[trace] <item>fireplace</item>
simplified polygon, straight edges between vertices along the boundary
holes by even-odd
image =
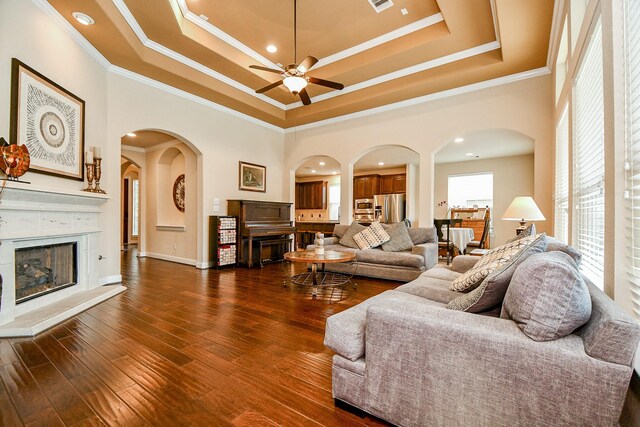
[[[15,303],[19,304],[52,292],[77,284],[78,278],[77,260],[78,256],[77,242],[67,242],[63,243],[21,248],[15,249]]]

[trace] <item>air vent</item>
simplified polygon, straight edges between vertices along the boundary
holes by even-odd
[[[389,7],[393,6],[393,1],[391,0],[368,0],[371,5],[377,13],[379,13],[384,10],[388,9]]]

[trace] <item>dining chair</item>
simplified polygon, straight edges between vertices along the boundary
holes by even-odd
[[[453,256],[454,246],[450,239],[449,232],[449,228],[455,220],[447,219],[434,219],[434,225],[436,229],[438,240],[438,251],[439,255],[442,248],[446,254],[447,265],[449,265],[450,261]],[[460,220],[461,225],[462,220]]]
[[[486,218],[485,221],[483,231],[480,240],[474,240],[468,243],[465,253],[467,253],[474,249],[485,249],[485,243],[490,230],[490,218]]]

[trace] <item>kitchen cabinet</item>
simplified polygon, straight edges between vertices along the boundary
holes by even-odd
[[[354,177],[354,199],[371,198],[375,195],[380,193],[380,175],[366,175],[364,176],[360,176]]]
[[[312,182],[306,182],[296,183],[295,198],[295,209],[327,209],[327,181],[314,181]]]
[[[406,193],[406,174],[395,174],[393,175],[384,175],[380,177],[380,194],[391,194]]]

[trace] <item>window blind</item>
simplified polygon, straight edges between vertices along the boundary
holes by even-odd
[[[569,192],[569,136],[568,113],[568,106],[566,106],[557,125],[556,134],[556,149],[555,172],[555,194],[554,233],[555,238],[569,244],[568,228],[569,210],[568,200]]]
[[[574,245],[583,253],[581,270],[597,287],[603,288],[604,253],[604,118],[602,29],[600,19],[594,29],[575,80],[574,95],[574,115],[575,119],[573,144],[574,150],[574,201],[576,205]]]
[[[625,196],[628,200],[630,207],[628,241],[629,269],[629,281],[632,297],[634,311],[640,318],[640,2],[636,0],[626,0],[624,14],[625,51],[626,113],[626,158],[625,167],[627,179]]]

